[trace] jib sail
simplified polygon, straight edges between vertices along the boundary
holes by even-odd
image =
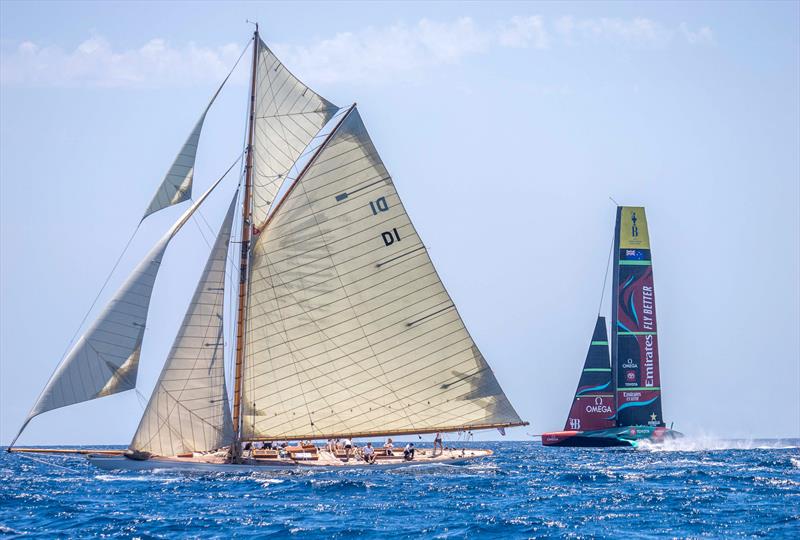
[[[607,429],[615,426],[614,405],[614,391],[605,318],[598,316],[579,382],[568,418],[564,430],[581,431]]]
[[[616,384],[617,426],[641,425],[663,426],[658,357],[657,328],[651,254],[645,211],[643,207],[624,207],[618,207],[615,232],[615,250],[612,318],[612,354]]]

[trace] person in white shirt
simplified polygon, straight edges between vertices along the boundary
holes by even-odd
[[[390,456],[394,455],[393,452],[394,445],[393,444],[393,440],[389,437],[383,447],[385,449],[386,455]]]
[[[372,442],[368,442],[366,446],[362,449],[363,457],[366,462],[370,464],[374,463],[375,459],[376,459],[375,454],[375,450],[372,446]]]
[[[349,457],[350,457],[353,446],[352,442],[350,438],[346,438],[343,440],[343,444],[346,454],[345,461],[349,461]]]
[[[415,450],[414,445],[414,443],[408,443],[404,449],[404,457],[406,461],[409,461],[414,459]]]

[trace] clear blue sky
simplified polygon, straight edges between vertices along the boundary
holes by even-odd
[[[593,328],[614,220],[610,194],[620,203],[647,207],[654,257],[665,420],[688,434],[730,437],[800,436],[800,51],[798,3],[331,3],[308,4],[206,3],[46,3],[0,2],[0,226],[0,443],[8,443],[59,360],[82,317],[192,125],[252,31],[245,18],[260,20],[263,36],[298,76],[340,107],[355,101],[441,274],[477,342],[518,412],[533,425],[510,434],[516,437],[562,427]],[[192,223],[174,243],[159,277],[141,362],[140,388],[149,395],[205,259],[207,247]],[[132,392],[45,414],[33,422],[20,443],[128,443],[143,410]],[[245,77],[241,72],[226,89],[205,124],[195,180],[197,190],[205,189],[239,152],[244,125]],[[182,210],[174,207],[147,220],[100,304]],[[213,228],[221,222],[229,182],[203,212]]]

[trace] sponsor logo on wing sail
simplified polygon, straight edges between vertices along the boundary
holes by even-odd
[[[613,412],[611,407],[603,402],[603,398],[598,396],[595,400],[594,404],[590,404],[585,407],[586,412],[591,414],[604,413],[611,413]]]

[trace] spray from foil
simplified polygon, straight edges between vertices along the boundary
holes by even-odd
[[[708,434],[701,434],[668,440],[661,443],[655,443],[648,441],[641,441],[637,446],[637,450],[651,452],[694,452],[736,450],[777,449],[787,449],[800,448],[800,439],[793,438],[781,439],[728,439]]]

